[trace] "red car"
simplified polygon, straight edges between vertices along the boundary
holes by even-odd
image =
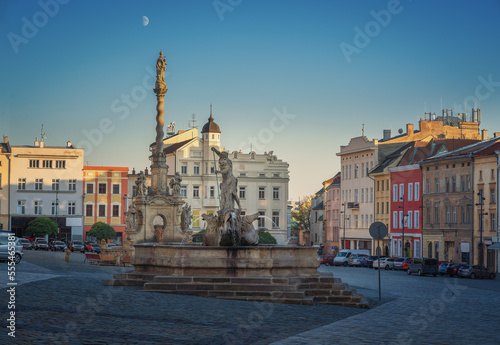
[[[402,270],[407,270],[408,268],[408,264],[411,260],[411,258],[407,258],[403,261],[402,266]]]
[[[464,264],[458,263],[453,263],[453,264],[447,267],[446,273],[451,277],[453,277],[457,275],[458,274],[458,270],[463,266],[464,266]]]
[[[333,256],[320,256],[320,264],[324,264],[326,266],[333,266],[333,262],[334,258]]]

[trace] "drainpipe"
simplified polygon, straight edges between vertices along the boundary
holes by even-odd
[[[8,204],[8,205],[9,225],[9,227],[8,225],[10,231],[12,232],[12,225],[11,206],[11,196],[10,198],[11,192],[11,162],[12,162],[11,158],[11,154],[12,153],[6,155],[6,156],[8,160],[8,181],[7,190],[8,198],[7,196]]]
[[[471,189],[471,215],[472,219],[471,224],[471,236],[470,253],[469,264],[473,264],[474,260],[474,218],[475,220],[474,213],[475,215],[474,206],[474,200],[475,196],[474,189],[474,160],[472,154],[473,153],[469,153],[469,158],[472,163]]]

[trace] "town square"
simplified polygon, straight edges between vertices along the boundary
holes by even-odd
[[[499,318],[500,229],[498,223],[500,160],[499,33],[497,1],[363,1],[241,0],[137,2],[113,0],[105,3],[61,0],[3,1],[0,115],[0,265],[2,344],[499,344],[495,323]]]

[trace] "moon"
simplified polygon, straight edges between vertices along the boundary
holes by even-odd
[[[142,19],[143,26],[147,26],[149,23],[149,18],[147,16],[143,16]]]

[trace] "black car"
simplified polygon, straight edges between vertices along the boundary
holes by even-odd
[[[100,253],[101,251],[101,245],[99,244],[91,244],[91,249],[89,250],[93,252]]]
[[[64,242],[60,241],[53,241],[51,244],[51,250],[54,251],[64,251],[66,248],[66,244]]]
[[[76,250],[77,251],[79,251],[83,253],[85,250],[85,249],[84,245],[82,241],[74,240],[69,245],[69,247],[72,252]]]

